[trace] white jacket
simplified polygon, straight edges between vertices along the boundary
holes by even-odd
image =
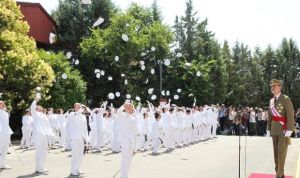
[[[41,134],[45,136],[53,136],[54,134],[51,128],[47,117],[44,113],[40,112],[37,112],[36,109],[37,105],[37,101],[35,99],[31,105],[31,110],[33,121],[33,130],[34,134]]]
[[[22,129],[25,130],[32,131],[33,129],[33,119],[32,117],[28,115],[24,115],[22,118]]]
[[[73,112],[68,115],[67,122],[67,132],[70,139],[79,140],[83,139],[87,142],[89,142],[86,117],[80,112]]]
[[[0,134],[3,135],[11,135],[13,133],[9,125],[9,115],[5,110],[1,109],[0,110]]]
[[[117,115],[119,123],[119,132],[118,137],[121,143],[124,141],[128,141],[128,140],[133,143],[134,143],[135,136],[137,135],[138,131],[137,125],[136,123],[136,119],[134,114],[129,114],[125,112],[118,112]]]

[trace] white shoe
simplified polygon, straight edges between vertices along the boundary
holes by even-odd
[[[79,174],[77,173],[71,173],[71,176],[79,176]]]
[[[40,169],[35,171],[37,172],[35,173],[45,173],[50,171],[47,169]]]
[[[11,167],[7,165],[3,165],[5,166],[1,166],[0,169],[11,169]]]
[[[77,173],[80,174],[84,174],[84,172],[80,170],[77,170]]]

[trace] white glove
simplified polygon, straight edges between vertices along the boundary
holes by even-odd
[[[37,91],[35,99],[38,101],[41,99],[41,93],[38,93]]]
[[[266,136],[268,137],[272,136],[270,134],[270,131],[268,129],[267,132]]]
[[[290,137],[293,131],[289,130],[288,129],[285,133],[285,137]]]

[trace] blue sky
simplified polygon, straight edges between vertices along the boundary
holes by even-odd
[[[258,45],[263,48],[266,48],[269,43],[274,47],[278,47],[283,37],[292,38],[297,41],[298,46],[300,42],[300,13],[299,9],[300,5],[300,0],[219,0],[194,0],[194,10],[198,12],[197,15],[201,20],[208,17],[208,28],[214,32],[215,32],[216,38],[221,42],[226,39],[230,44],[232,46],[236,40],[241,41],[248,45],[252,49]],[[172,26],[176,15],[183,15],[185,11],[185,6],[186,0],[158,0],[158,4],[163,14],[164,22]],[[144,6],[150,6],[153,0],[113,0],[114,3],[122,9],[126,9],[131,2],[136,2]],[[23,0],[21,1],[34,2],[40,2],[49,13],[58,6],[58,0]]]

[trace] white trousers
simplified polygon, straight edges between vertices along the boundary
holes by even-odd
[[[31,143],[31,141],[32,131],[30,130],[22,129],[22,136],[23,134],[21,141],[21,147],[30,147]]]
[[[198,129],[196,128],[195,127],[192,131],[192,141],[195,142],[197,141],[198,133]]]
[[[104,141],[103,132],[102,131],[100,132],[98,131],[97,135],[97,139],[96,148],[99,150],[101,150],[101,147],[104,146]]]
[[[217,123],[214,123],[213,125],[212,136],[215,137],[216,137]]]
[[[121,178],[128,178],[129,171],[133,155],[134,143],[128,139],[126,140],[122,140],[121,143]]]
[[[61,147],[65,147],[66,145],[66,129],[61,129],[60,135],[61,133],[59,143]]]
[[[166,132],[164,138],[164,145],[165,145],[167,149],[173,148],[174,146],[174,135],[171,129],[170,130],[166,130]]]
[[[74,174],[78,174],[80,169],[81,164],[83,159],[84,149],[84,140],[75,139],[71,139],[71,155],[72,153],[71,161],[71,173]]]
[[[37,133],[35,136],[35,140],[36,152],[35,156],[36,164],[36,171],[42,172],[45,171],[45,168],[44,168],[46,157],[48,146],[47,136]]]
[[[52,130],[54,134],[54,136],[49,137],[48,142],[50,145],[53,145],[59,141],[59,130],[58,130],[54,128],[52,128]]]
[[[160,144],[160,139],[158,138],[154,138],[153,141],[153,151],[151,152],[156,153],[158,153],[159,148]]]
[[[0,138],[0,155],[1,153],[0,158],[0,167],[4,167],[6,164],[6,156],[8,151],[10,140],[10,135],[2,135],[1,133]]]
[[[96,148],[97,146],[98,135],[97,134],[97,130],[91,130],[89,134],[90,139],[90,143],[92,147],[92,148]]]
[[[134,138],[136,139],[135,142],[135,148],[133,149],[137,150],[142,148],[140,147],[142,147],[144,142],[145,142],[145,138],[144,135],[140,134]]]
[[[147,135],[143,135],[142,143],[142,147],[145,149],[148,149],[151,142],[150,143],[150,138],[148,134]]]
[[[117,132],[114,132],[113,138],[113,142],[112,149],[113,151],[118,152],[120,151],[120,142],[118,138]]]

